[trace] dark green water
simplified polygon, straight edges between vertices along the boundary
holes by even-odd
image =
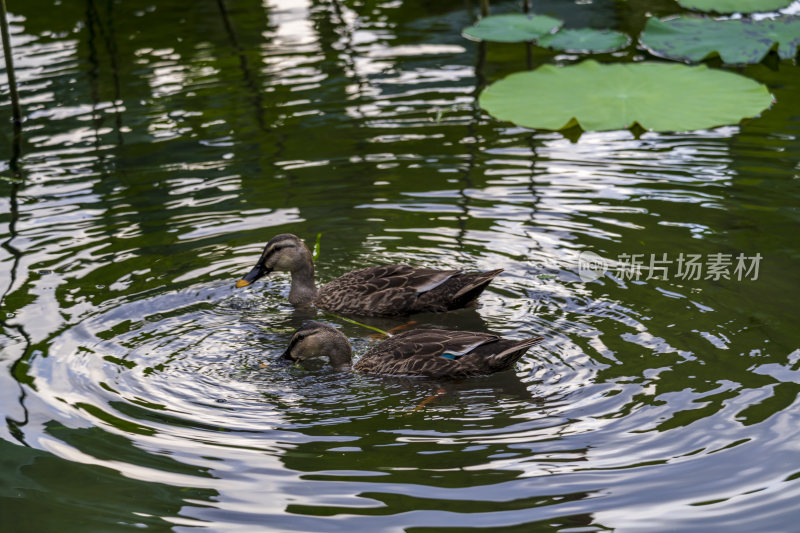
[[[25,123],[18,175],[14,173],[9,129],[0,143],[3,163],[0,184],[0,414],[0,530],[7,532],[80,531],[447,531],[796,531],[800,513],[800,340],[797,335],[800,267],[800,67],[777,60],[736,70],[768,85],[778,102],[761,117],[739,126],[681,134],[588,133],[574,143],[560,134],[533,132],[495,121],[475,108],[476,87],[526,67],[524,47],[492,45],[476,75],[481,49],[458,35],[474,18],[476,6],[460,1],[355,2],[302,0],[228,1],[193,2],[9,1]],[[414,411],[440,384],[280,367],[268,363],[284,349],[290,330],[309,317],[285,303],[289,278],[278,274],[245,290],[233,289],[270,237],[283,231],[323,241],[317,276],[324,281],[357,267],[398,261],[452,268],[505,269],[474,310],[417,317],[421,325],[493,331],[516,338],[540,333],[548,339],[519,363],[515,372],[444,385],[448,393]],[[762,256],[757,279],[684,279],[671,266],[667,279],[625,279],[614,269],[596,281],[582,281],[576,255],[589,250],[607,259],[634,253],[677,261],[680,254]],[[676,13],[673,2],[534,2],[574,26],[612,27],[637,33],[645,12]],[[369,330],[320,315],[343,328],[359,352],[373,342]],[[536,62],[578,59],[536,52]],[[5,84],[0,116],[11,116]],[[402,321],[376,320],[370,323],[387,329]],[[627,50],[618,61],[646,55]]]

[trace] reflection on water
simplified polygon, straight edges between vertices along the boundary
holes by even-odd
[[[800,137],[800,70],[788,62],[743,68],[744,73],[769,85],[778,102],[764,116],[740,126],[683,134],[586,133],[576,143],[557,133],[532,132],[495,122],[476,109],[476,85],[524,67],[524,53],[512,46],[479,47],[458,36],[478,10],[461,2],[221,1],[201,5],[87,2],[17,6],[10,20],[25,117],[19,184],[10,165],[10,138],[1,144],[0,247],[0,407],[6,424],[0,424],[0,527],[16,531],[47,531],[67,524],[89,532],[145,527],[220,531],[369,529],[374,530],[675,530],[788,531],[797,499],[797,406],[800,348],[794,335],[798,254],[796,240]],[[312,316],[340,326],[360,354],[376,341],[369,329],[287,304],[289,277],[277,273],[242,291],[232,286],[273,234],[290,231],[308,240],[322,233],[318,278],[324,282],[357,267],[397,261],[446,268],[505,269],[472,310],[414,317],[420,326],[497,332],[508,337],[546,336],[511,372],[454,383],[336,373],[324,367],[305,370],[276,363],[293,329]],[[625,279],[612,271],[592,282],[582,281],[576,257],[587,250],[611,260],[625,254],[763,255],[758,279]],[[575,26],[640,28],[644,3],[563,1],[541,4]],[[368,325],[389,330],[403,320],[363,319]],[[675,12],[672,2],[646,3],[660,16]]]

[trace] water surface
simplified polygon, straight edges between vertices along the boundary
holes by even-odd
[[[532,131],[495,121],[476,108],[480,86],[525,67],[525,48],[502,44],[483,50],[458,34],[477,15],[477,6],[462,2],[225,1],[200,3],[38,2],[10,5],[13,46],[25,116],[21,157],[13,169],[10,132],[6,132],[0,188],[0,412],[0,529],[17,532],[166,530],[405,531],[793,531],[800,515],[797,314],[800,213],[800,69],[784,60],[734,70],[767,84],[778,102],[767,113],[742,125],[681,134],[584,133],[581,137]],[[324,282],[356,267],[399,261],[447,268],[504,269],[474,310],[415,317],[419,325],[547,338],[508,373],[450,383],[333,373],[328,367],[304,369],[276,365],[292,330],[315,314],[288,305],[288,276],[277,274],[240,291],[232,283],[250,268],[271,235],[292,231],[310,244],[322,233],[318,278]],[[638,33],[646,11],[661,15],[677,12],[673,2],[548,1],[540,7],[576,26],[611,27]],[[612,260],[635,253],[670,260],[668,279],[631,279],[614,264],[596,281],[582,280],[577,256],[584,251]],[[730,279],[683,279],[675,275],[679,254],[731,257]],[[375,342],[370,330],[321,313],[315,317],[340,326],[360,354]],[[760,256],[759,271],[738,279],[733,269],[737,255]],[[578,57],[534,52],[534,62],[572,62]],[[632,49],[601,60],[629,60],[646,56]],[[400,319],[367,321],[385,330],[403,323]],[[441,388],[445,393],[417,408]]]

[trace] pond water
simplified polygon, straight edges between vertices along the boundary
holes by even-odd
[[[617,132],[573,134],[534,132],[494,120],[476,107],[477,89],[527,65],[524,45],[480,46],[459,36],[478,14],[476,1],[223,0],[199,2],[9,2],[12,39],[25,119],[20,158],[13,162],[11,131],[3,133],[0,190],[0,531],[173,531],[461,531],[795,531],[800,514],[800,312],[800,67],[772,57],[759,65],[730,69],[767,84],[778,102],[761,116],[739,126],[679,134]],[[504,269],[473,310],[413,317],[419,325],[547,338],[509,372],[451,383],[334,373],[327,367],[304,369],[273,364],[294,329],[314,314],[287,304],[289,277],[280,273],[239,291],[233,283],[250,268],[270,236],[293,232],[312,244],[321,233],[318,278],[324,282],[357,267],[393,262],[472,270]],[[672,1],[547,1],[534,6],[575,26],[610,27],[637,34],[647,12],[665,16],[679,10]],[[341,327],[359,354],[376,341],[368,329],[320,312],[316,317]],[[637,279],[621,262],[632,255],[668,268],[665,277],[645,268]],[[578,255],[589,251],[608,261],[606,271],[584,269]],[[699,275],[678,275],[678,260],[692,256],[706,269]],[[579,57],[534,50],[532,63],[577,61]],[[648,56],[631,48],[602,61],[628,61]],[[387,330],[407,320],[363,320]],[[11,116],[4,73],[1,117]],[[727,262],[729,278],[714,275],[712,265]],[[747,270],[735,270],[741,253]],[[496,11],[519,9],[503,2]]]

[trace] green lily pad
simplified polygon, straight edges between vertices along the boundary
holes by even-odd
[[[464,29],[463,35],[468,38],[479,41],[508,42],[525,42],[534,40],[560,27],[564,23],[557,19],[541,15],[517,14],[487,16],[481,19],[473,26]]]
[[[576,65],[563,67],[546,65],[535,70],[513,74],[487,87],[479,97],[480,106],[496,118],[530,128],[558,130],[579,124],[584,130],[602,131],[628,128],[637,123],[644,129],[659,131],[688,131],[738,123],[743,118],[757,116],[771,105],[772,97],[765,86],[745,77],[725,71],[708,69],[705,65],[689,66],[681,64],[648,62],[625,64],[602,64],[589,60]]]
[[[794,0],[678,0],[679,4],[687,8],[705,11],[712,11],[720,13],[747,13],[772,11],[786,7]]]
[[[553,49],[576,53],[585,52],[599,53],[610,52],[626,47],[630,42],[630,38],[623,33],[607,30],[581,29],[562,29],[557,32],[537,39],[537,45]]]
[[[796,57],[800,39],[800,17],[783,17],[775,19],[753,20],[749,19],[719,20],[697,17],[681,17],[665,20],[654,17],[648,20],[641,38],[642,44],[655,54],[672,59],[701,61],[716,51],[725,63],[759,63],[774,45],[779,42],[778,55],[784,59],[792,59]]]

